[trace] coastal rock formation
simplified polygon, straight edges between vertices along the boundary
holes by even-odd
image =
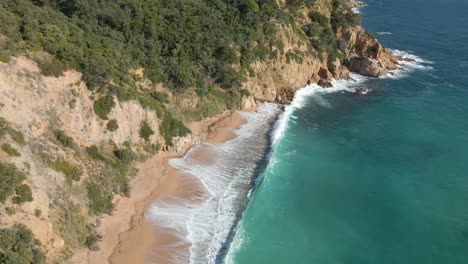
[[[335,29],[334,34],[338,43],[338,52],[342,58],[333,57],[326,52],[322,54],[323,59],[319,59],[307,54],[309,48],[301,39],[294,27],[283,27],[278,35],[284,46],[283,50],[273,49],[272,53],[276,54],[275,58],[262,62],[258,61],[250,65],[256,75],[247,79],[245,86],[249,88],[255,98],[264,101],[276,101],[281,103],[288,102],[287,98],[293,98],[284,94],[285,87],[294,91],[311,83],[316,83],[322,87],[332,87],[331,79],[338,79],[352,80],[350,73],[354,72],[365,76],[376,77],[386,75],[390,71],[397,69],[398,62],[401,58],[392,55],[390,51],[384,48],[373,35],[360,26],[347,25],[349,26],[340,26]],[[312,8],[303,8],[302,13],[306,14],[317,12],[323,14],[331,22],[332,11],[329,7],[333,4],[331,0],[318,0]],[[358,8],[366,5],[360,1],[349,1],[347,5]],[[298,21],[296,27],[300,28],[311,21],[310,20]],[[289,59],[294,52],[299,59]],[[345,9],[344,13],[352,11]]]
[[[350,71],[358,73],[365,76],[376,77],[387,74],[389,71],[397,69],[397,57],[393,56],[390,51],[382,47],[378,41],[371,33],[360,27],[343,27],[337,30],[337,36],[341,41],[340,47],[342,52],[347,55],[347,61],[345,64]]]
[[[343,65],[341,63],[339,59],[335,59],[334,61],[329,62],[327,66],[328,66],[329,71],[332,73],[334,78],[337,79],[343,79],[347,80],[351,79],[350,75],[350,71]]]
[[[241,100],[241,110],[246,111],[250,111],[255,110],[255,109],[257,105],[253,96],[243,96]]]
[[[318,76],[322,79],[320,80],[331,81],[333,79],[333,75],[327,68],[321,67],[318,73]]]
[[[323,88],[329,88],[333,87],[333,84],[331,82],[324,79],[320,79],[322,80],[319,80],[317,84]]]

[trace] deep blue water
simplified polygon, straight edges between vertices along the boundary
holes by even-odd
[[[361,97],[343,92],[307,95],[303,104],[297,104],[283,121],[286,126],[273,148],[268,166],[263,174],[263,180],[253,195],[238,225],[236,233],[224,262],[239,264],[262,263],[354,263],[358,264],[371,263],[448,263],[468,264],[468,0],[368,0],[368,7],[363,9],[363,25],[375,35],[385,47],[409,52],[433,63],[407,73],[399,79],[370,79],[363,84],[375,90],[373,96]],[[392,32],[382,36],[379,32]]]

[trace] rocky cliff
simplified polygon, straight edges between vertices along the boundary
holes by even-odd
[[[372,34],[359,25],[349,25],[334,27],[332,15],[333,11],[333,0],[315,1],[312,7],[304,7],[301,11],[303,18],[296,20],[295,24],[281,28],[280,35],[284,44],[284,50],[273,50],[274,54],[279,54],[276,58],[262,62],[255,62],[252,66],[256,73],[255,77],[248,79],[245,86],[251,90],[254,97],[263,101],[273,101],[284,103],[291,100],[295,90],[312,83],[317,83],[324,87],[331,87],[331,79],[351,79],[350,72],[352,72],[371,77],[377,77],[385,75],[398,68],[398,60],[405,59],[394,56],[389,50],[384,48]],[[311,48],[308,42],[303,41],[304,33],[298,29],[311,22],[307,15],[314,12],[318,12],[326,17],[328,25],[336,38],[335,43],[340,58],[334,57],[326,51],[318,55],[316,51],[310,53]],[[365,3],[358,1],[347,1],[342,9],[335,11],[345,13],[352,12],[352,8],[364,7]],[[292,61],[290,58],[290,54],[299,54]],[[285,7],[287,2],[282,2]]]

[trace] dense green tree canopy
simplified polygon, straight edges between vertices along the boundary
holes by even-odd
[[[190,86],[199,86],[213,82],[220,82],[224,88],[238,87],[243,76],[233,66],[242,62],[246,65],[256,59],[254,43],[259,43],[261,48],[274,45],[271,33],[280,17],[281,12],[274,0],[143,0],[133,1],[121,0],[107,1],[85,0],[4,0],[0,5],[0,33],[15,41],[25,41],[25,45],[38,49],[42,49],[54,55],[66,66],[78,69],[84,73],[84,77],[90,87],[106,83],[110,80],[122,84],[131,82],[128,72],[129,68],[146,67],[145,75],[155,82],[162,82],[174,89],[183,89]],[[63,67],[53,60],[44,62],[44,73],[59,75],[55,69]]]

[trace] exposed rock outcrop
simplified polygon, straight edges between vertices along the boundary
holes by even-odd
[[[278,36],[284,47],[280,49],[273,47],[271,53],[275,54],[272,59],[262,62],[258,61],[250,65],[256,75],[248,78],[245,84],[256,99],[263,101],[287,102],[292,96],[285,94],[285,90],[294,91],[314,82],[322,87],[332,87],[331,79],[338,79],[351,80],[351,71],[365,76],[376,77],[388,74],[389,71],[397,69],[397,61],[402,59],[392,55],[390,51],[384,48],[372,34],[359,26],[347,26],[337,28],[335,34],[341,54],[341,58],[331,58],[330,54],[322,53],[323,60],[308,53],[310,48],[301,38],[293,27],[283,27]],[[314,10],[329,18],[331,14],[330,7],[333,1],[327,0],[316,1],[312,8],[303,10],[305,15]],[[286,57],[288,53],[303,54],[300,60],[290,60]],[[347,4],[352,7],[361,7],[366,5],[360,1],[351,1]],[[300,28],[303,24],[299,24],[295,27]]]
[[[250,111],[255,109],[257,105],[256,104],[255,100],[253,96],[243,96],[241,100],[241,110],[246,111]]]
[[[323,88],[329,88],[333,87],[333,84],[331,82],[324,79],[320,79],[322,80],[319,80],[317,84]]]
[[[327,64],[329,71],[334,75],[332,76],[336,79],[343,79],[347,80],[351,79],[350,75],[350,71],[346,67],[342,65],[339,59],[335,59],[334,61],[328,63],[328,66]]]
[[[391,52],[381,46],[377,39],[361,27],[343,27],[337,30],[337,37],[341,40],[340,47],[341,51],[346,54],[347,60],[346,65],[350,71],[358,73],[365,76],[376,77],[387,74],[389,71],[397,69],[397,57],[393,56]]]

